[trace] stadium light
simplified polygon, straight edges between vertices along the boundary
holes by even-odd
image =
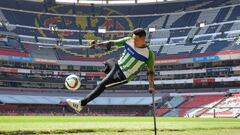
[[[98,33],[106,33],[106,29],[104,28],[98,28]]]
[[[156,30],[156,28],[154,27],[149,27],[148,31],[151,32],[155,32]]]
[[[200,24],[199,22],[199,27],[201,28],[205,26],[206,25],[205,22],[201,22]]]

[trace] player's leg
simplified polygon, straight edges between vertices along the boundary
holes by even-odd
[[[107,74],[112,70],[110,69],[114,69],[113,68],[115,64],[115,63],[114,59],[110,59],[104,62],[105,67],[103,71],[103,72]]]
[[[107,88],[119,85],[127,82],[127,80],[125,76],[122,72],[119,66],[114,62],[110,62],[112,61],[108,62],[110,63],[111,70],[103,80],[98,84],[96,88],[81,101],[81,105],[84,106],[88,104],[86,103],[88,103],[97,97]]]
[[[69,105],[77,111],[81,111],[83,105],[84,106],[88,104],[86,103],[88,103],[100,95],[105,89],[106,88],[111,87],[125,83],[127,83],[127,80],[125,76],[122,72],[119,66],[114,62],[113,63],[110,59],[106,65],[108,65],[111,70],[110,71],[107,75],[97,86],[92,92],[87,95],[84,99],[80,101],[81,100],[76,100],[68,99],[67,102]]]

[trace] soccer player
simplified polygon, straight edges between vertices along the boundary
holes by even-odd
[[[107,88],[115,86],[126,83],[130,81],[135,78],[135,77],[141,70],[146,64],[147,66],[148,72],[147,72],[149,84],[149,92],[155,94],[154,81],[154,61],[155,57],[154,54],[151,49],[147,46],[145,41],[146,37],[146,33],[144,29],[140,28],[138,28],[132,31],[132,37],[127,37],[120,39],[116,40],[112,40],[100,43],[94,43],[91,45],[93,49],[97,46],[105,46],[109,48],[114,45],[117,46],[124,46],[125,49],[122,55],[118,61],[116,62],[112,59],[107,60],[104,64],[105,65],[105,69],[104,71],[107,75],[97,86],[94,90],[83,99],[81,100],[67,99],[66,101],[75,111],[80,112],[84,106],[85,106],[91,101],[97,97]]]

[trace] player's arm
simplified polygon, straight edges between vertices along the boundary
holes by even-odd
[[[92,48],[99,47],[97,46],[103,47],[103,46],[107,48],[107,50],[110,50],[112,46],[123,46],[125,42],[129,39],[130,39],[130,37],[127,37],[119,39],[115,40],[111,40],[97,43],[99,42],[95,41],[91,41],[90,43],[91,47]]]
[[[150,55],[148,60],[147,63],[147,76],[149,83],[149,91],[150,93],[154,93],[155,94],[154,78],[154,68],[155,62],[154,64],[155,58],[154,54],[151,50],[150,53]]]
[[[91,41],[90,44],[91,48],[93,48],[93,49],[97,47],[106,47],[108,51],[109,49],[110,51],[111,46],[115,45],[114,44],[114,42],[110,41],[98,42],[94,40],[95,41]]]

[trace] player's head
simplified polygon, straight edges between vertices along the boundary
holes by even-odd
[[[145,45],[146,33],[144,29],[142,28],[138,28],[134,30],[133,31],[133,35],[134,43],[136,47],[141,47],[139,48],[144,47],[147,45]]]

